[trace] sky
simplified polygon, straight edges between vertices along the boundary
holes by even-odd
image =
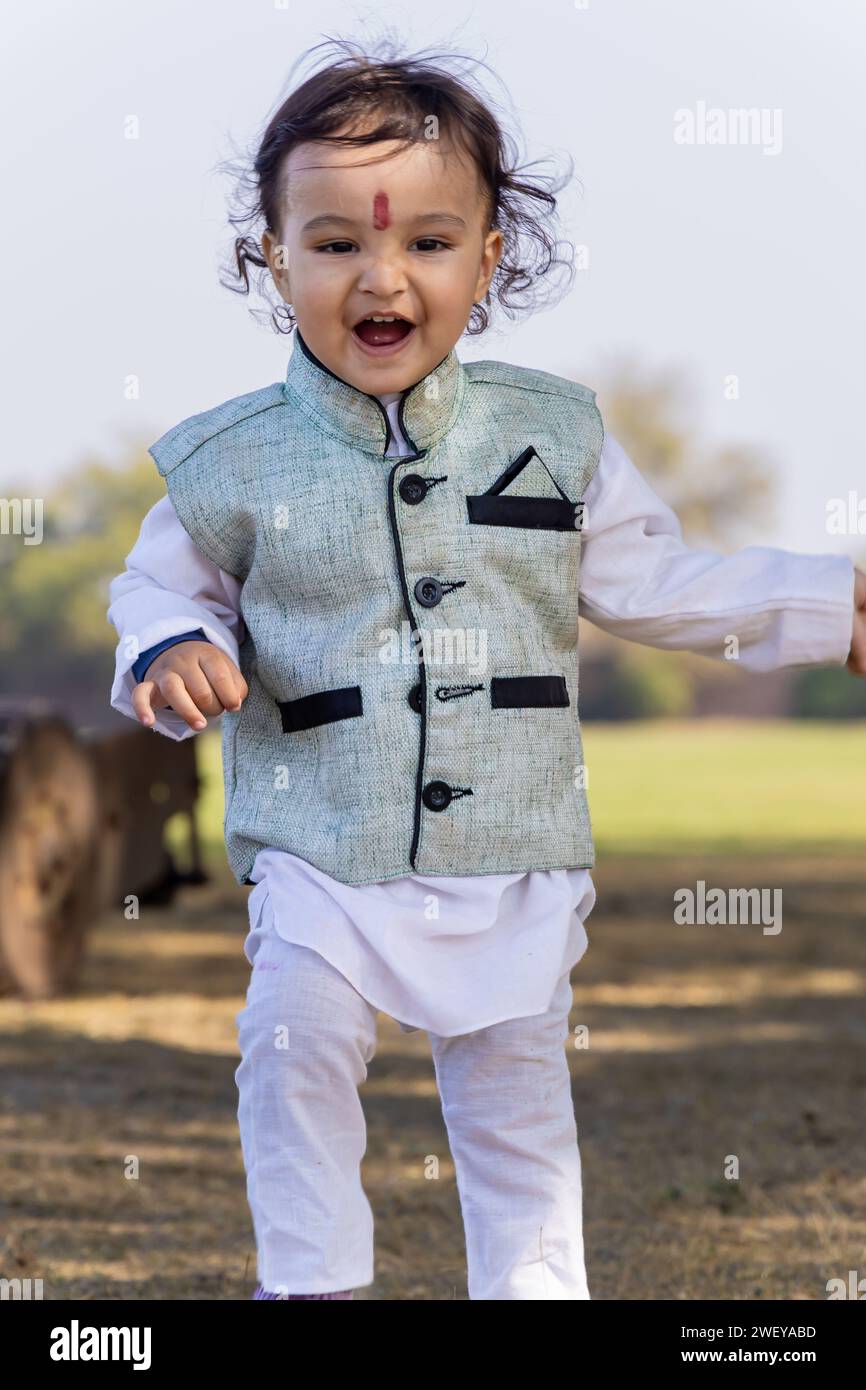
[[[771,458],[779,502],[763,542],[805,552],[865,553],[866,535],[828,533],[827,500],[866,492],[864,441],[864,63],[866,7],[855,2],[630,0],[438,1],[435,6],[291,0],[84,0],[74,7],[44,0],[6,9],[2,68],[5,306],[2,340],[7,452],[0,471],[0,492],[24,476],[35,495],[91,457],[119,466],[185,417],[283,378],[291,342],[250,316],[248,300],[219,285],[218,269],[232,242],[226,202],[232,186],[217,164],[249,149],[288,87],[290,69],[305,49],[328,36],[376,38],[387,26],[413,49],[435,44],[483,59],[494,71],[477,74],[517,138],[522,160],[574,162],[575,180],[561,198],[562,234],[587,251],[570,294],[554,308],[456,345],[461,359],[496,358],[568,376],[598,390],[610,365],[625,355],[650,372],[684,372],[694,400],[693,418],[707,444],[748,443]],[[747,140],[732,114],[741,108],[764,113]]]

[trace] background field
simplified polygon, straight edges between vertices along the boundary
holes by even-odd
[[[585,747],[598,852],[598,905],[587,923],[591,949],[574,972],[572,1026],[589,1025],[591,1049],[569,1052],[584,1173],[587,1261],[593,1298],[821,1299],[828,1279],[866,1268],[866,1021],[864,1015],[866,876],[863,782],[866,734],[861,724],[692,724],[586,725]],[[249,968],[242,954],[247,894],[228,874],[222,843],[218,737],[200,743],[206,786],[202,823],[216,877],[206,888],[184,890],[170,909],[146,908],[139,922],[103,918],[95,928],[82,988],[76,998],[34,1005],[0,1000],[0,1181],[5,1211],[0,1242],[2,1273],[44,1278],[46,1298],[248,1298],[255,1283],[255,1257],[236,1122],[236,1014],[243,1002]],[[380,1014],[379,1048],[363,1091],[369,1138],[363,1178],[376,1216],[377,1280],[359,1299],[465,1299],[466,1285],[459,1203],[425,1033],[404,1036],[390,1018]],[[765,937],[758,926],[678,926],[672,922],[672,893],[702,877],[709,886],[782,888],[783,930]],[[727,1155],[740,1158],[740,1182],[723,1177]],[[429,1154],[440,1156],[440,1180],[424,1180]],[[123,1176],[130,1154],[141,1162],[137,1180]]]
[[[773,850],[793,853],[805,848],[866,853],[866,720],[838,721],[689,721],[653,720],[610,724],[585,722],[582,727],[589,796],[599,867],[610,854],[660,854],[690,850],[700,853],[730,850],[753,854]],[[200,770],[205,782],[201,803],[201,826],[214,872],[224,873],[225,857],[222,838],[223,796],[219,736],[211,733],[199,741]],[[181,827],[172,842],[180,856],[185,848]]]

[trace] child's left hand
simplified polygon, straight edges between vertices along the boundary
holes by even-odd
[[[846,665],[851,674],[866,676],[866,573],[855,567],[854,611],[852,639],[850,651]]]

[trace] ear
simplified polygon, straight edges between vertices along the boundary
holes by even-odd
[[[277,242],[275,237],[268,229],[262,235],[262,250],[276,286],[286,303],[290,304],[292,300],[288,264],[288,251],[286,246],[282,243]]]
[[[476,303],[483,299],[487,292],[502,254],[503,246],[503,240],[502,233],[495,229],[488,233],[486,238],[474,294],[474,299]]]

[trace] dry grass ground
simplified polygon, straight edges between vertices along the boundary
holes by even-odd
[[[823,1299],[828,1278],[866,1271],[866,1023],[864,1016],[866,869],[862,857],[747,857],[739,852],[729,858],[602,858],[595,875],[600,903],[588,922],[590,949],[574,973],[573,1025],[589,1025],[589,1049],[569,1048],[584,1175],[587,1262],[593,1299]],[[103,919],[94,932],[81,990],[74,998],[34,1005],[0,999],[0,1191],[0,1275],[42,1278],[47,1299],[247,1299],[255,1283],[255,1256],[236,1121],[236,1013],[242,1005],[249,968],[242,954],[247,893],[228,879],[203,889],[187,889],[170,909],[147,909],[140,922]],[[379,1048],[363,1092],[369,1134],[363,1179],[376,1216],[377,1278],[356,1299],[465,1299],[465,1264],[459,1204],[425,1033],[406,1035],[380,1014]],[[764,936],[759,926],[677,926],[672,920],[672,892],[701,878],[711,886],[781,887],[785,898],[782,933]],[[440,1179],[425,1180],[425,1157],[439,1155]],[[739,1157],[739,1182],[724,1177],[727,1155]]]

